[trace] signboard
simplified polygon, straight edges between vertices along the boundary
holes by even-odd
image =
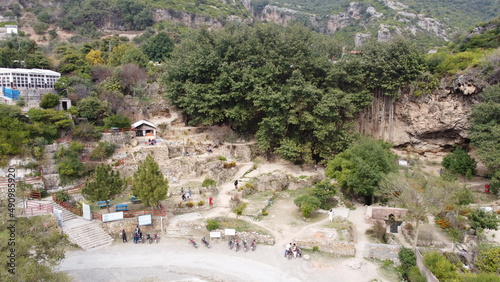
[[[83,213],[83,217],[88,220],[92,220],[92,216],[90,206],[84,203],[82,205]]]
[[[408,162],[405,160],[399,160],[399,165],[402,166],[408,166]]]
[[[224,232],[225,235],[228,236],[235,236],[236,230],[234,229],[225,229]]]
[[[55,210],[54,208],[53,213],[57,220],[59,226],[62,227],[63,218],[63,214],[62,210],[56,209]]]
[[[138,225],[151,225],[152,223],[152,218],[151,214],[146,214],[148,215],[142,215],[138,216]]]
[[[221,236],[221,232],[210,232],[210,237],[213,238],[220,238]]]
[[[102,221],[105,222],[118,220],[123,219],[123,212],[113,212],[115,213],[111,213],[103,214],[102,217]]]

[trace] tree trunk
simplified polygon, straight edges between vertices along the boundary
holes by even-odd
[[[381,129],[379,132],[380,135],[379,136],[380,140],[384,140],[385,124],[385,111],[386,97],[385,95],[381,95],[382,104],[382,108],[380,116],[381,128]]]
[[[419,228],[420,221],[418,219],[416,222],[415,232],[415,236],[413,244],[413,250],[416,251],[417,243],[418,242]]]
[[[388,141],[391,142],[393,141],[393,128],[394,110],[394,102],[395,98],[393,97],[392,96],[390,102],[389,119],[389,136]]]

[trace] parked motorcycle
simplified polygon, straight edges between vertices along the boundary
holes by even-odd
[[[205,236],[204,238],[203,236],[202,241],[206,247],[211,248],[211,246],[209,242],[205,239]]]
[[[198,248],[198,246],[196,242],[191,238],[190,237],[189,242],[196,248]]]
[[[246,253],[248,249],[248,248],[246,240],[243,240],[243,248]]]
[[[157,234],[154,234],[153,240],[157,243],[159,242],[160,238],[161,237]]]
[[[233,238],[229,238],[228,245],[230,250],[231,249],[234,247],[234,243],[232,239]]]
[[[240,248],[240,244],[238,240],[235,240],[235,251],[238,252]]]
[[[251,247],[252,251],[255,251],[256,247],[256,241],[254,238],[251,243],[250,249]]]
[[[153,239],[149,233],[147,233],[146,236],[146,242],[147,240],[150,244],[153,243]]]

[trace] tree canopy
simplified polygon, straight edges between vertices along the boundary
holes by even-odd
[[[108,165],[100,164],[102,165],[97,166],[90,180],[85,183],[85,187],[81,190],[86,199],[93,201],[105,201],[114,199],[114,197],[122,192],[125,187],[125,182],[120,176],[120,172],[114,170]],[[109,205],[108,207],[108,213],[109,211]]]
[[[158,206],[160,200],[165,200],[168,189],[168,180],[165,179],[163,173],[159,169],[158,163],[154,160],[152,156],[148,155],[144,161],[140,162],[137,170],[133,176],[132,191],[135,196],[139,197],[146,206]]]

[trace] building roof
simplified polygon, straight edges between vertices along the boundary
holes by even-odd
[[[152,123],[145,120],[142,120],[138,121],[131,125],[132,128],[136,128],[144,124],[148,125],[154,128],[156,128],[156,125]]]
[[[41,69],[34,69],[14,68],[0,68],[0,74],[11,73],[21,73],[26,74],[24,73],[35,74],[39,74],[57,76],[61,76],[61,74],[57,72],[51,70]]]

